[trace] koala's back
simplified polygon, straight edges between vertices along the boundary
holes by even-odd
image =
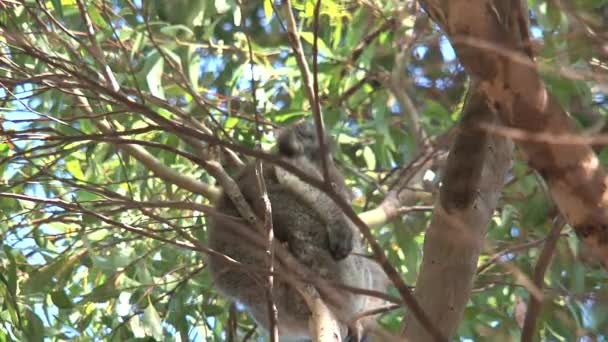
[[[264,328],[268,328],[268,318],[266,289],[267,287],[265,249],[266,237],[257,232],[242,219],[231,201],[226,195],[222,195],[216,206],[217,211],[224,215],[210,218],[209,223],[209,247],[241,263],[242,267],[227,263],[217,256],[210,256],[209,265],[216,287],[226,295],[244,305],[256,321]],[[264,167],[264,173],[266,186],[272,209],[275,238],[279,241],[288,243],[291,254],[325,279],[357,287],[368,287],[368,276],[365,258],[353,255],[339,261],[334,260],[329,253],[327,230],[321,218],[295,195],[280,185],[276,178],[272,167]],[[275,277],[273,294],[279,315],[279,332],[282,338],[309,339],[308,323],[310,312],[306,304],[298,292],[279,277]],[[263,217],[264,207],[259,195],[254,167],[250,164],[235,179],[246,200],[259,217]],[[347,296],[341,311],[348,315],[355,313],[363,309],[367,297],[357,297]],[[289,237],[297,233],[297,240],[311,242],[296,246]],[[312,255],[310,260],[302,255]],[[360,253],[360,246],[355,249]]]
[[[209,256],[209,267],[217,288],[226,295],[244,305],[256,321],[265,328],[268,328],[268,319],[266,290],[267,286],[265,252],[263,246],[265,238],[243,220],[229,198],[223,194],[216,206],[217,211],[227,216],[211,218],[209,224],[209,244],[211,248],[243,264],[243,268],[228,264],[219,257]],[[303,227],[321,243],[327,244],[327,237],[320,219],[308,208],[299,202],[296,197],[283,189],[273,177],[272,168],[264,168],[265,181],[274,215],[290,215],[298,227]],[[279,328],[282,333],[287,331],[290,336],[301,337],[309,336],[307,323],[310,313],[301,296],[291,287],[275,276],[274,292],[276,305],[279,312]],[[263,217],[264,207],[260,199],[253,166],[247,166],[235,179],[246,200],[259,217]],[[282,242],[288,241],[287,231],[293,227],[274,226],[275,238]],[[257,246],[250,238],[257,238]],[[240,219],[229,219],[228,215]]]

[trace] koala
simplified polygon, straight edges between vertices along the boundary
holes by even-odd
[[[376,263],[360,255],[364,250],[358,230],[335,203],[323,192],[311,186],[280,167],[264,163],[263,168],[264,179],[272,210],[273,232],[276,240],[285,244],[296,259],[326,280],[356,287],[385,291],[386,277]],[[222,257],[209,255],[209,269],[216,286],[223,294],[243,305],[259,325],[268,330],[269,326],[265,276],[266,256],[263,245],[252,243],[251,234],[260,234],[242,219],[234,205],[226,195],[222,195],[215,206],[218,214],[208,218],[209,247],[241,263],[243,266],[227,263]],[[311,176],[322,180],[321,156],[316,132],[312,123],[301,122],[282,131],[277,138],[277,153],[279,157]],[[281,341],[311,341],[308,322],[312,313],[298,292],[280,277],[275,277],[273,294],[278,313],[278,328]],[[266,214],[255,172],[255,164],[249,164],[234,178],[245,199],[260,219]],[[347,292],[339,308],[331,307],[345,323],[362,311],[368,310],[375,299]],[[343,180],[329,155],[327,157],[330,182],[336,191],[345,199],[351,197]],[[326,153],[332,153],[329,147]]]
[[[328,231],[329,249],[334,259],[340,260],[346,257],[353,249],[353,231],[352,224],[343,212],[327,194],[319,190],[278,166],[274,166],[274,170],[281,185],[289,190],[321,217]],[[303,122],[280,132],[278,138],[278,152],[282,159],[310,176],[322,181],[322,158],[315,126],[306,122]],[[344,180],[331,160],[331,145],[327,145],[326,149],[329,180],[334,189],[345,199],[350,199]],[[324,142],[330,141],[326,136]]]

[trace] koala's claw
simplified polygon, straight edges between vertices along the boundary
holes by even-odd
[[[333,226],[328,229],[329,237],[329,249],[332,256],[335,260],[341,260],[347,257],[351,252],[353,248],[353,235],[352,231],[348,225],[342,225],[338,224]]]

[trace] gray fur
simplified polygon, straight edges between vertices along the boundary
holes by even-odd
[[[363,257],[351,254],[351,250],[362,254],[363,249],[358,231],[338,207],[327,195],[280,168],[264,164],[263,173],[272,209],[273,230],[276,240],[286,243],[292,255],[324,279],[356,287],[384,291],[384,275],[375,263]],[[254,228],[247,226],[228,197],[223,195],[215,207],[222,214],[234,217],[218,216],[209,219],[209,244],[211,248],[241,262],[246,267],[236,267],[225,262],[221,258],[209,256],[209,264],[211,273],[218,289],[227,296],[243,304],[259,325],[268,329],[267,299],[265,294],[266,282],[263,271],[266,263],[264,249],[246,237],[252,233],[256,234]],[[274,300],[278,310],[278,327],[281,340],[310,340],[308,323],[311,312],[297,291],[279,277],[275,277]],[[280,133],[278,140],[278,153],[282,158],[308,174],[321,179],[320,156],[316,134],[310,134],[311,124],[300,123]],[[263,217],[265,211],[258,188],[254,165],[247,165],[235,178],[246,200],[259,217]],[[348,318],[369,309],[370,297],[346,293],[344,302],[337,308],[331,308],[338,313],[338,317]],[[347,199],[349,195],[343,179],[329,157],[330,179],[343,198]]]

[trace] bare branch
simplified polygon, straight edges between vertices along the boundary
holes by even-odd
[[[563,218],[558,217],[553,224],[543,248],[540,254],[534,270],[533,280],[537,288],[542,290],[544,282],[544,275],[550,263],[564,224]],[[535,296],[531,293],[529,302],[523,325],[521,339],[522,342],[531,342],[534,338],[536,323],[541,310],[542,298]]]

